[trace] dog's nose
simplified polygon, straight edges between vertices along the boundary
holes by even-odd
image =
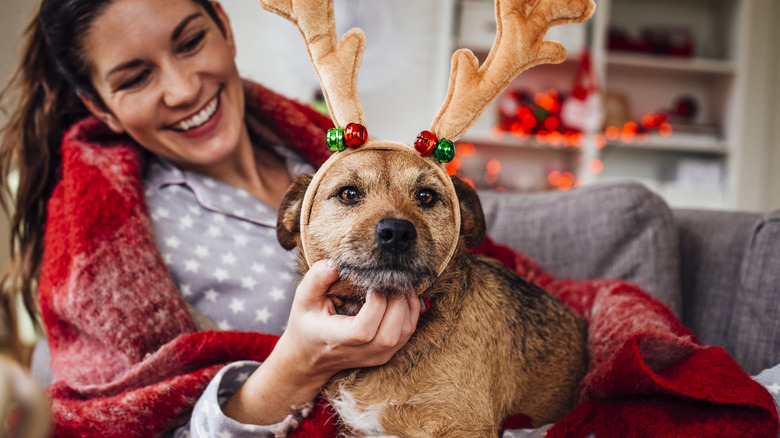
[[[395,253],[405,252],[415,243],[417,236],[416,228],[409,220],[390,218],[385,218],[380,221],[377,226],[375,231],[376,237],[381,246],[386,250]]]

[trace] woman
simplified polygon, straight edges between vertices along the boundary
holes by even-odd
[[[225,320],[222,328],[282,333],[277,345],[260,366],[238,360],[259,358],[247,343],[274,342],[228,331],[214,337],[195,335],[192,321],[181,314],[181,297],[199,312],[213,317],[216,297],[231,297],[232,314],[241,316],[248,300],[272,280],[291,290],[295,283],[290,257],[275,243],[274,218],[286,188],[307,163],[288,145],[272,141],[291,131],[321,131],[322,118],[260,87],[244,85],[233,62],[236,51],[228,19],[219,3],[203,0],[44,0],[29,30],[27,46],[11,89],[19,91],[19,101],[4,129],[2,148],[2,179],[12,211],[13,262],[5,277],[5,289],[18,284],[30,313],[35,307],[34,283],[39,274],[42,312],[52,351],[52,363],[59,381],[50,389],[60,434],[86,434],[98,428],[98,411],[117,417],[135,416],[124,429],[116,429],[115,434],[156,435],[182,421],[205,382],[212,381],[193,413],[192,432],[216,436],[220,433],[284,434],[295,427],[327,380],[342,369],[383,364],[406,342],[416,328],[419,301],[372,296],[357,317],[337,316],[325,292],[339,275],[326,261],[315,264],[298,286],[294,297],[277,292],[278,299],[265,300],[265,312]],[[91,168],[114,169],[126,180],[137,165],[154,230],[158,248],[144,250],[144,242],[127,244],[122,226],[98,239],[109,216],[136,217],[100,196],[89,195],[104,186],[93,181],[69,196],[70,181],[89,171],[68,163],[82,163],[87,150]],[[170,281],[154,264],[164,259],[180,293],[175,298],[157,290],[147,307],[149,328],[127,328],[135,314],[121,313],[138,304],[122,293],[123,280],[103,284],[101,271],[129,279],[133,273],[121,266],[138,258],[151,260],[142,269],[155,269],[160,277],[141,276],[127,287],[138,293],[140,284],[163,288]],[[87,214],[99,216],[82,237],[109,252],[121,247],[116,265],[103,253],[84,266],[64,255],[75,244],[60,245],[58,236],[82,236],[65,225],[81,201],[91,205]],[[256,270],[262,280],[230,281],[227,271],[198,268],[234,265],[239,257],[256,255],[259,247],[280,265]],[[275,109],[259,110],[258,130],[249,130],[245,108],[261,108],[271,100],[294,114],[293,120],[274,118]],[[225,229],[244,230],[247,237],[229,252],[218,253]],[[166,399],[164,406],[173,412],[161,414],[156,404],[140,414],[123,394],[146,400]],[[177,371],[169,351],[210,352],[207,359],[190,359]],[[186,400],[174,402],[169,389],[191,377]],[[192,228],[188,238],[198,238],[200,245],[185,250],[177,230]],[[233,393],[214,416],[218,391]],[[15,193],[6,185],[12,171],[18,171],[19,185]],[[256,205],[259,216],[242,214],[241,205]],[[227,206],[227,190],[245,200]],[[234,362],[213,379],[219,362]],[[144,155],[126,155],[127,143]],[[147,207],[142,205],[138,216],[141,230]],[[141,349],[137,339],[156,339]],[[91,148],[71,149],[73,143],[89,144]],[[235,385],[232,375],[250,376]],[[209,218],[222,222],[225,228],[214,228]],[[113,432],[102,428],[91,432],[104,436]],[[187,250],[195,252],[192,260],[182,260]],[[90,114],[101,122],[80,120]],[[314,141],[298,148],[304,154]],[[74,299],[63,304],[63,295]]]

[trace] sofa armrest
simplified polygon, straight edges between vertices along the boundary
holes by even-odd
[[[597,278],[620,278],[637,284],[671,307],[675,314],[680,315],[681,303],[679,284],[679,256],[677,232],[671,210],[661,198],[640,184],[627,182],[590,185],[565,192],[532,193],[484,192],[479,193],[485,211],[488,233],[496,242],[503,243],[532,257],[556,277],[580,279]]]
[[[780,363],[780,272],[777,268],[780,264],[780,211],[764,215],[742,212],[674,210],[680,235],[681,281],[683,296],[683,323],[695,332],[703,344],[723,346],[747,372],[754,374]]]
[[[737,298],[731,314],[727,339],[731,346],[734,358],[751,374],[780,364],[780,269],[780,210],[762,216],[753,225],[739,272],[739,286],[736,292]]]
[[[674,213],[678,226],[680,246],[682,302],[683,307],[682,322],[693,331],[704,344],[724,346],[732,353],[733,346],[726,344],[730,318],[736,299],[740,268],[752,227],[760,215],[748,213],[700,210],[676,209]]]

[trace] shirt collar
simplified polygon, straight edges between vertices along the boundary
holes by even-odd
[[[193,193],[197,201],[203,208],[218,213],[235,217],[255,223],[271,227],[276,227],[277,213],[275,209],[244,190],[196,172],[188,171],[180,168],[168,160],[154,153],[146,168],[145,180],[148,186],[159,191],[171,186],[188,187]],[[289,173],[293,179],[304,173],[314,173],[315,169],[294,151],[281,145],[270,146],[284,159]]]

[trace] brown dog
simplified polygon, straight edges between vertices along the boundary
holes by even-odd
[[[509,416],[522,411],[538,426],[561,419],[572,407],[574,390],[586,369],[586,323],[555,298],[519,277],[497,261],[468,253],[464,245],[477,246],[485,237],[485,223],[477,192],[458,178],[451,178],[460,204],[460,235],[446,231],[453,222],[454,200],[446,198],[448,182],[417,154],[377,149],[353,154],[332,165],[321,179],[308,213],[307,248],[309,260],[329,258],[337,263],[342,277],[329,291],[341,313],[356,313],[369,289],[388,294],[417,294],[430,300],[431,310],[421,316],[415,333],[406,345],[384,366],[342,372],[331,380],[324,391],[344,423],[344,434],[363,436],[394,435],[409,437],[496,437],[503,421]],[[277,232],[280,243],[289,250],[301,244],[300,221],[304,195],[313,177],[304,174],[290,187],[280,208]],[[458,239],[457,249],[439,276],[438,266],[447,260],[451,239]],[[302,256],[302,272],[309,268]]]

